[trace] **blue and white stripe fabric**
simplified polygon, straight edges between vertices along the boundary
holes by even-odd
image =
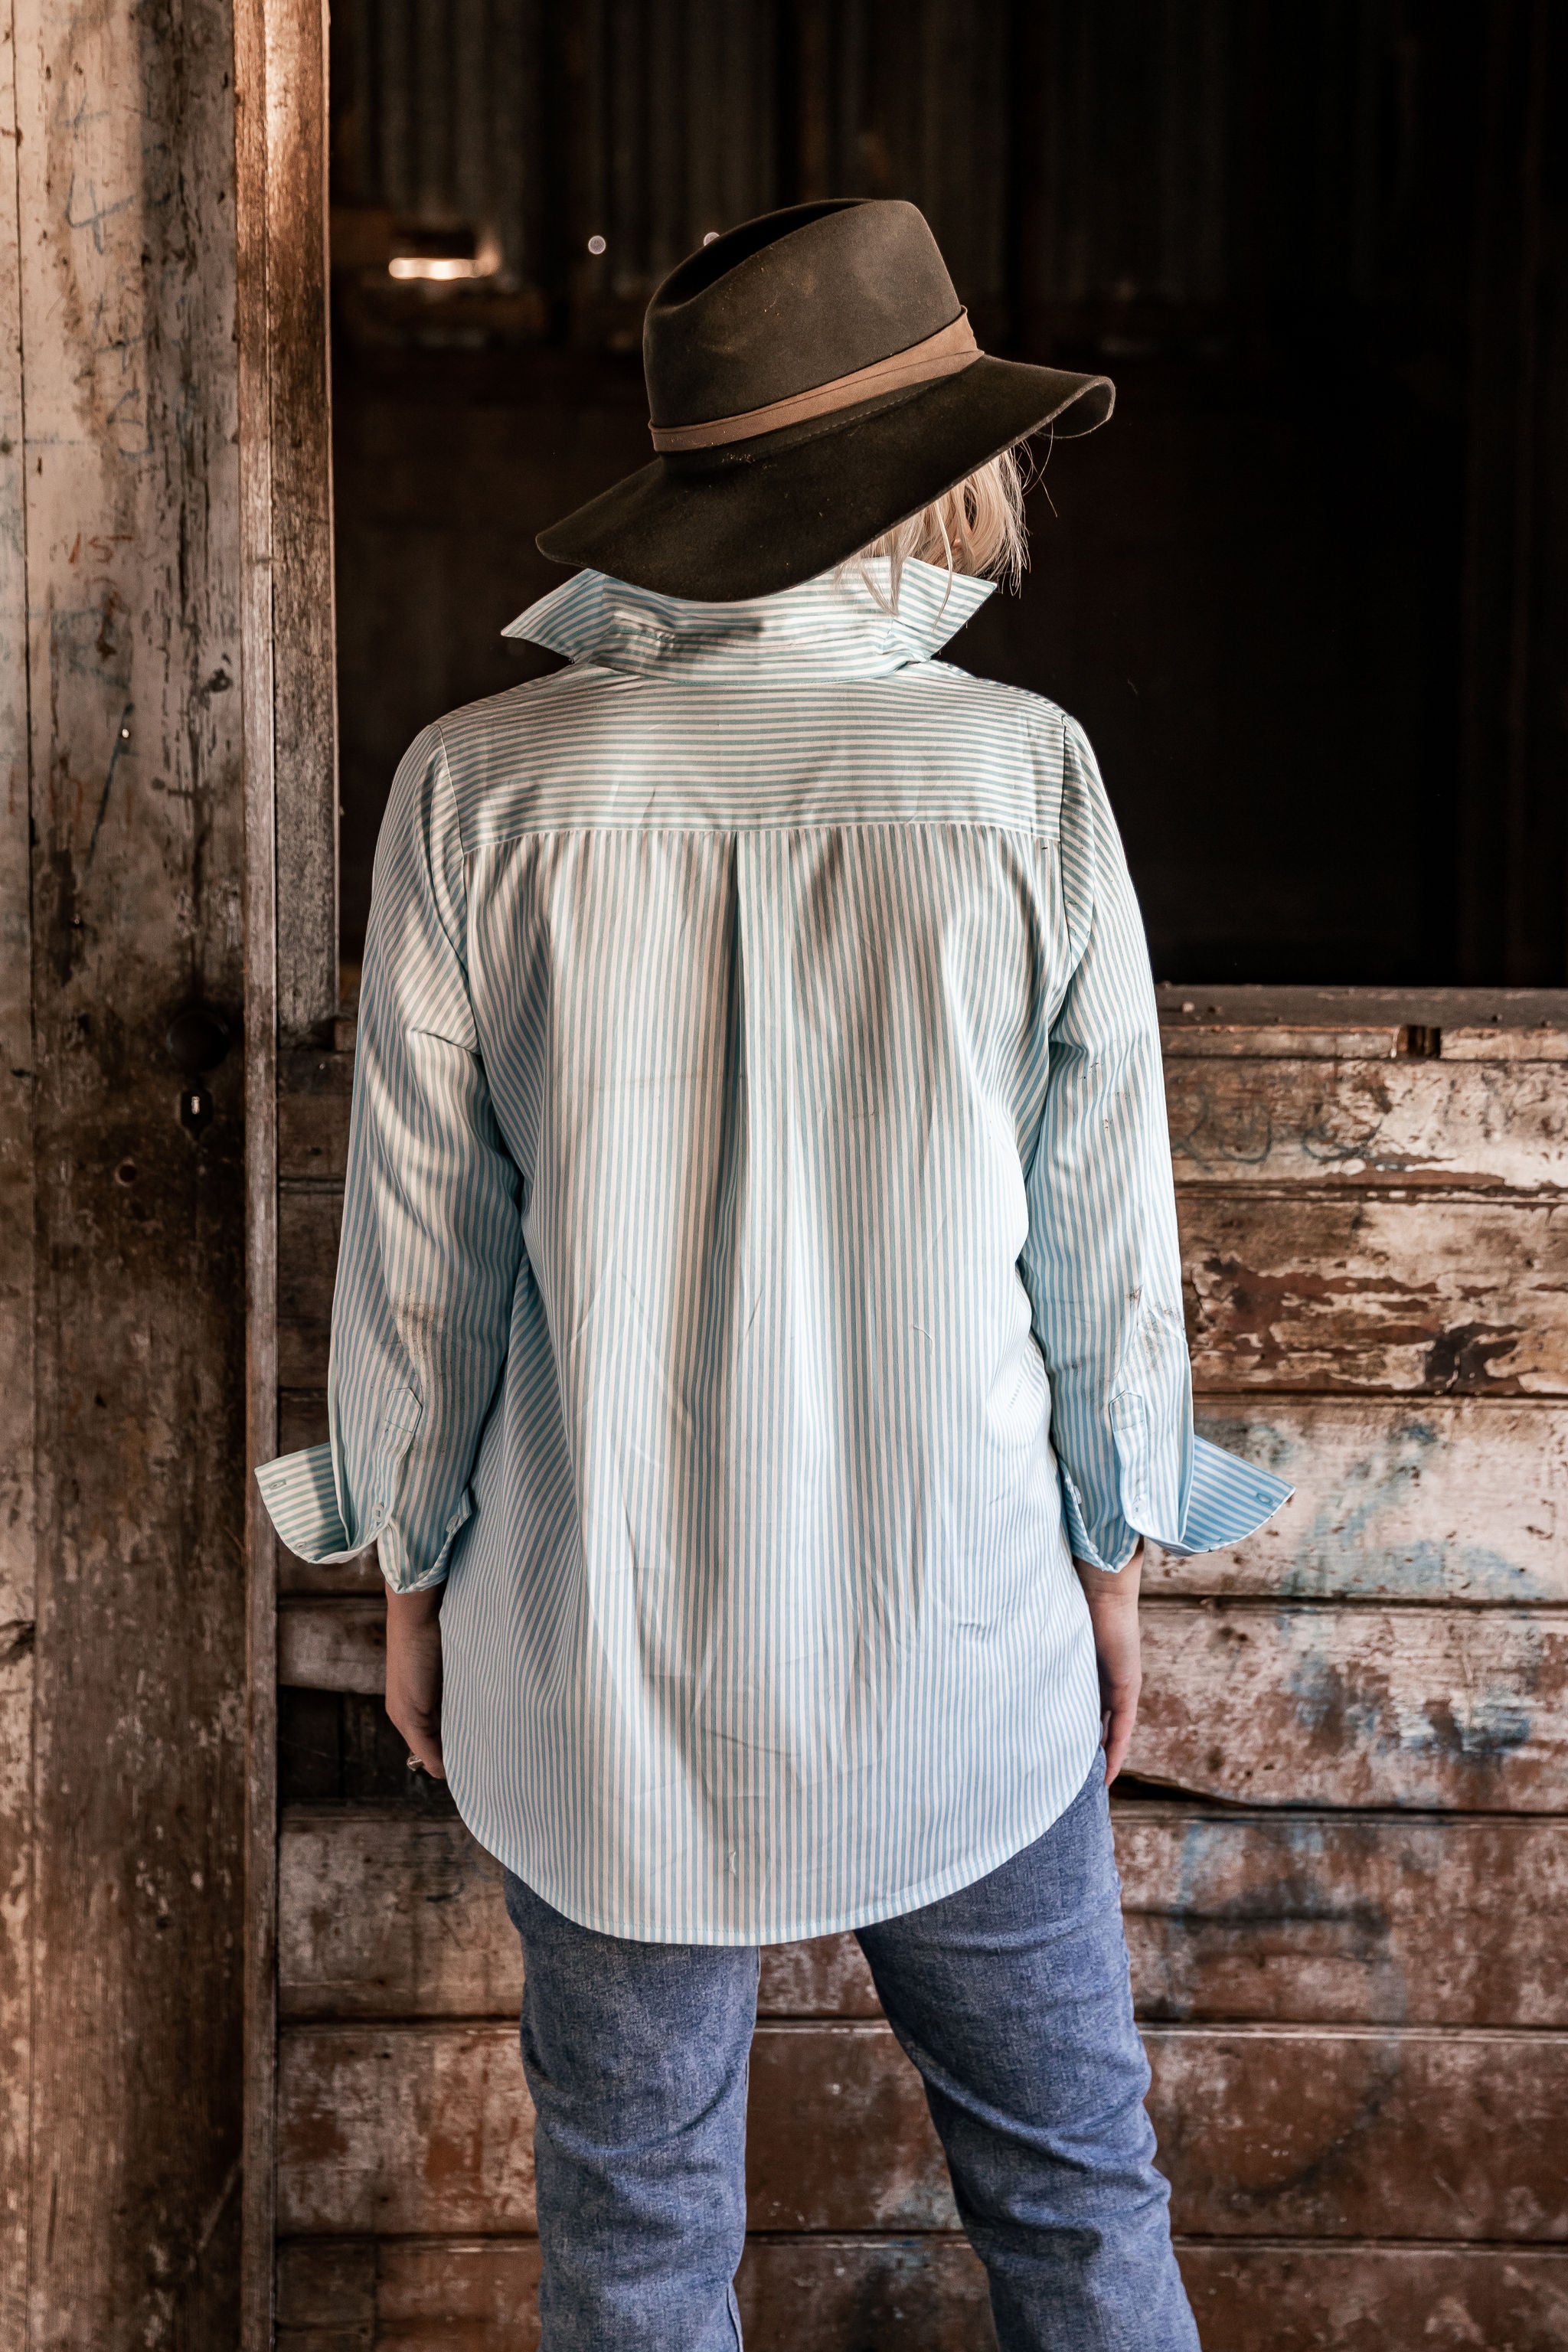
[[[331,1443],[259,1474],[281,1535],[309,1559],[343,1558],[374,1542],[395,1589],[449,1582],[442,1610],[445,1754],[457,1804],[478,1839],[548,1902],[582,1925],[639,1939],[742,1944],[807,1937],[909,1911],[984,1874],[1048,1828],[1083,1784],[1100,1733],[1100,1703],[1087,1610],[1069,1556],[1116,1570],[1143,1534],[1185,1550],[1233,1541],[1264,1520],[1289,1490],[1194,1437],[1157,1022],[1142,931],[1114,824],[1085,736],[1053,705],[931,658],[990,591],[910,563],[893,614],[878,565],[741,604],[682,604],[582,572],[511,626],[571,665],[427,729],[399,768],[379,845],[365,964],[331,1375]]]

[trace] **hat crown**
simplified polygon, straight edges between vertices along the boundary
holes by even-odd
[[[790,207],[734,228],[684,261],[655,291],[645,320],[644,354],[650,417],[657,427],[695,425],[745,414],[867,368],[935,334],[961,316],[961,305],[931,230],[918,208],[903,201],[840,199]]]

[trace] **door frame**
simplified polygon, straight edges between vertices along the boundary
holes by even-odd
[[[247,1702],[244,2006],[244,2176],[240,2343],[243,2352],[269,2352],[274,2332],[275,2151],[277,2053],[277,1545],[251,1472],[278,1451],[278,1049],[318,1036],[338,1011],[338,814],[329,332],[327,27],[326,0],[235,0],[237,312],[241,528],[241,663],[245,832],[247,1266]]]

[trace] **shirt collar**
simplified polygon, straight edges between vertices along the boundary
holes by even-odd
[[[896,614],[877,600],[889,597],[889,562],[880,558],[866,561],[866,578],[856,562],[769,596],[731,603],[700,602],[665,596],[587,569],[576,573],[515,619],[501,634],[534,643],[577,660],[630,671],[676,666],[711,672],[742,669],[764,656],[844,676],[885,674],[934,656],[994,593],[994,583],[911,560],[903,565]]]

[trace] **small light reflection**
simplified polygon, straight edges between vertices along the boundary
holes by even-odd
[[[396,280],[453,281],[476,278],[494,274],[494,264],[482,256],[469,257],[426,257],[403,255],[395,257],[388,262],[388,272]]]
[[[601,235],[595,234],[587,239],[587,251],[595,257],[603,255],[606,249],[606,239]]]
[[[718,240],[720,232],[710,230],[703,234],[702,242],[704,247]]]

